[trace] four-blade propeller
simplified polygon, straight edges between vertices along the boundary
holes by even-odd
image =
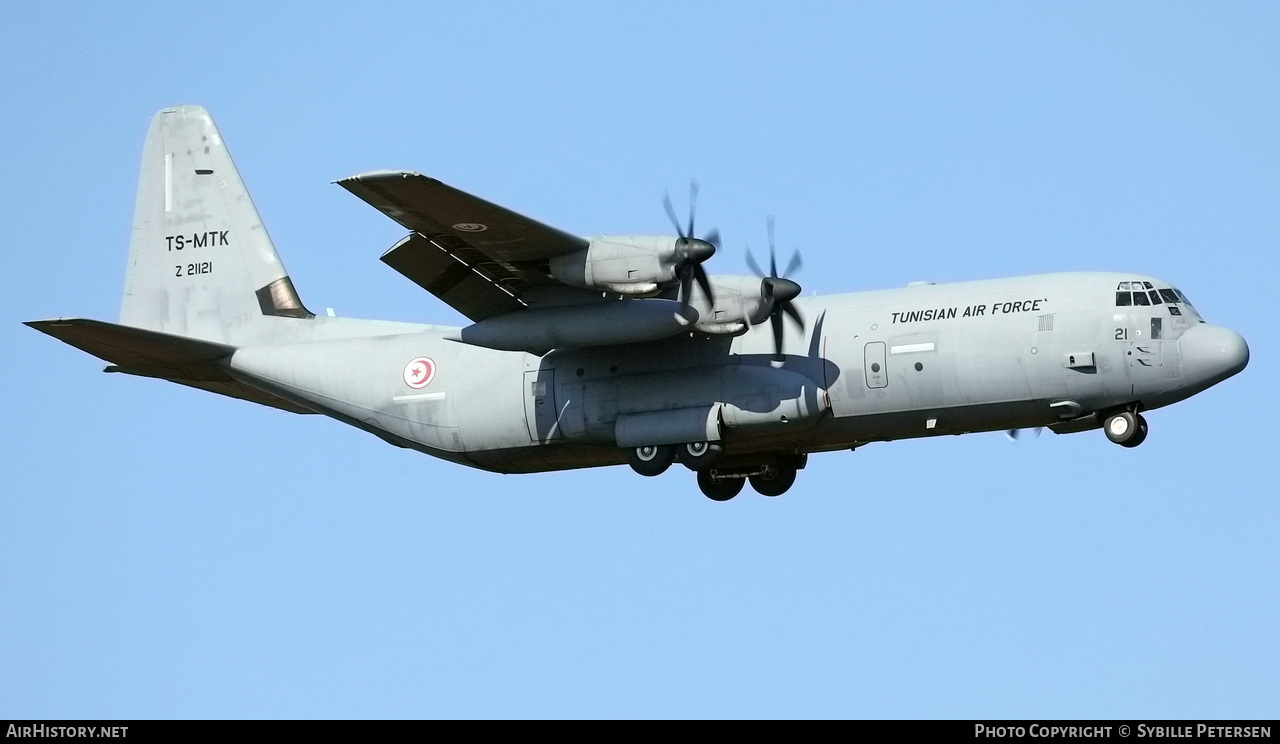
[[[767,222],[770,256],[770,272],[766,275],[755,261],[749,249],[746,255],[747,263],[757,275],[761,277],[761,296],[767,307],[773,333],[775,350],[774,361],[784,361],[783,344],[784,331],[782,318],[784,314],[794,322],[803,330],[805,325],[802,315],[792,302],[801,292],[801,286],[786,277],[802,267],[802,260],[798,251],[794,252],[788,266],[780,277],[777,270],[774,234],[774,217],[769,215]]]
[[[695,214],[698,189],[698,182],[692,179],[690,186],[689,214],[687,227],[682,228],[671,201],[669,194],[664,194],[664,206],[668,216],[679,237],[676,248],[677,263],[675,269],[676,275],[680,282],[680,294],[682,301],[686,306],[690,302],[693,282],[696,281],[710,304],[714,304],[712,287],[701,264],[712,256],[719,247],[720,239],[719,231],[713,228],[703,239],[694,237]]]

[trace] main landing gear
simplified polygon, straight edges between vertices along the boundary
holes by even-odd
[[[702,471],[710,468],[719,460],[725,450],[721,442],[696,442],[677,445],[650,445],[632,448],[628,452],[628,463],[633,470],[643,476],[654,476],[662,474],[677,458],[691,470]]]
[[[1148,431],[1147,423],[1141,414],[1131,411],[1122,411],[1106,417],[1103,422],[1104,431],[1108,439],[1114,443],[1130,448],[1140,445],[1146,438]]]
[[[675,456],[675,447],[671,445],[649,445],[629,449],[628,454],[628,462],[631,468],[640,475],[650,477],[659,475],[666,471],[673,461]]]
[[[748,481],[759,494],[771,497],[782,495],[795,483],[798,470],[803,469],[807,461],[807,455],[787,455],[768,456],[767,461],[749,462],[734,461],[726,466],[718,466],[724,455],[723,442],[699,442],[677,445],[649,445],[628,449],[628,463],[636,473],[649,477],[660,475],[677,459],[697,474],[697,483],[703,494],[714,501],[727,501],[738,495]]]
[[[705,496],[717,501],[726,501],[737,495],[748,481],[757,493],[770,497],[781,496],[795,483],[798,470],[803,468],[807,459],[806,455],[784,455],[769,463],[723,468],[713,468],[698,472],[698,484]]]

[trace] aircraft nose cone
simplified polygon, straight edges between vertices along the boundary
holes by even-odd
[[[1243,370],[1249,361],[1249,348],[1241,335],[1227,328],[1205,324],[1200,324],[1187,330],[1178,340],[1178,344],[1185,387],[1201,390],[1228,378]]]

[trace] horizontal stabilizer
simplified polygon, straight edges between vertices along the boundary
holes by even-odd
[[[312,413],[295,404],[245,385],[229,376],[218,362],[231,356],[235,349],[227,345],[88,319],[77,318],[29,321],[24,324],[110,363],[106,370],[162,379],[296,413]]]

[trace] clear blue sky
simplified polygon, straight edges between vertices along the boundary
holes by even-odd
[[[0,718],[1277,718],[1280,710],[1280,565],[1274,353],[1280,209],[1280,5],[1269,2],[572,3],[12,3],[0,28],[0,162],[3,166],[3,494],[0,511]],[[815,456],[790,494],[711,503],[682,468],[645,480],[624,467],[528,476],[489,475],[395,448],[327,418],[296,416],[158,381],[102,374],[99,361],[19,324],[59,315],[117,319],[141,144],[151,115],[178,102],[205,104],[214,115],[305,303],[351,316],[454,324],[461,317],[376,260],[403,231],[331,181],[374,168],[416,169],[577,234],[667,232],[661,193],[701,181],[699,224],[725,234],[713,273],[748,273],[743,249],[764,246],[765,215],[776,214],[780,247],[804,252],[803,289],[818,294],[1018,274],[1093,269],[1149,272],[1182,287],[1209,320],[1241,331],[1253,351],[1247,371],[1191,400],[1151,413],[1148,442],[1128,451],[1094,433],[1009,440],[999,433],[886,444]]]

